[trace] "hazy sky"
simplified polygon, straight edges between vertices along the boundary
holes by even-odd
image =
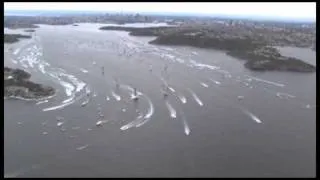
[[[141,3],[136,2],[134,3],[68,3],[49,3],[45,2],[39,3],[19,3],[11,2],[9,3],[4,3],[5,10],[78,10],[101,11],[112,11],[135,12],[165,12],[188,13],[214,14],[225,15],[240,15],[261,16],[285,18],[312,19],[316,19],[316,3],[245,3],[182,3],[184,2],[176,3]]]

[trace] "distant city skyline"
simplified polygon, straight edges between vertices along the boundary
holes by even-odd
[[[73,11],[112,11],[134,13],[165,13],[188,14],[214,15],[227,16],[254,17],[262,17],[274,19],[284,19],[307,20],[316,20],[316,3],[264,3],[192,3],[194,2],[186,3],[166,3],[154,2],[144,3],[140,2],[130,3],[81,3],[61,2],[57,3],[41,2],[27,2],[23,3],[13,2],[4,2],[4,11],[13,10],[50,10]]]

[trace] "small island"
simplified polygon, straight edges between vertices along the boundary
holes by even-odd
[[[31,38],[31,36],[18,34],[4,34],[4,43],[13,43],[18,42],[20,38],[29,39]]]
[[[35,32],[35,30],[33,29],[28,29],[24,30],[24,32]]]
[[[167,45],[176,45],[189,46],[201,48],[210,48],[225,51],[227,55],[229,55],[238,59],[246,60],[245,67],[255,71],[281,71],[304,72],[316,72],[316,67],[296,58],[282,56],[274,46],[287,46],[305,47],[309,45],[305,41],[299,41],[299,38],[294,38],[295,34],[287,35],[288,37],[282,34],[278,36],[277,32],[270,32],[269,35],[263,35],[260,33],[252,31],[249,35],[246,31],[241,32],[225,28],[220,29],[213,27],[202,25],[183,25],[181,26],[149,27],[143,28],[139,28],[115,26],[109,26],[101,27],[100,30],[109,30],[128,31],[130,35],[137,36],[157,36],[157,38],[149,42],[150,44]]]
[[[31,76],[30,74],[20,69],[14,69],[6,67],[4,67],[4,97],[19,98],[27,99],[31,100],[35,100],[54,95],[55,91],[52,87],[46,86],[32,82],[29,80]]]

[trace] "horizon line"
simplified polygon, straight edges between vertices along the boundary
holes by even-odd
[[[55,9],[31,10],[11,9],[10,9],[5,10],[4,8],[4,15],[10,11],[31,12],[55,12],[59,11],[63,13],[64,12],[78,12],[105,13],[122,13],[135,14],[164,15],[174,15],[191,16],[212,17],[216,16],[217,17],[233,18],[240,19],[246,19],[261,20],[270,20],[283,21],[287,20],[303,22],[303,21],[310,22],[316,22],[316,18],[312,18],[286,17],[284,16],[280,17],[264,15],[257,15],[251,14],[253,15],[235,14],[221,14],[193,12],[189,13],[190,12],[153,12],[139,11],[113,10],[115,11],[109,10],[82,10],[78,9],[62,10]]]

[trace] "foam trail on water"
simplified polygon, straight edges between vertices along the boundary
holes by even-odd
[[[50,69],[51,68],[46,69],[51,65],[47,62],[43,61],[41,57],[43,54],[42,49],[41,47],[37,47],[37,45],[34,45],[30,48],[24,49],[22,50],[27,52],[27,54],[26,55],[18,57],[18,61],[19,60],[21,64],[26,66],[28,65],[32,68],[33,68],[35,64],[36,66],[43,74],[47,74],[46,70],[50,70],[48,73],[48,75],[57,80],[58,80],[59,84],[64,88],[65,93],[68,97],[68,99],[65,99],[61,104],[51,107],[43,109],[43,111],[47,111],[59,109],[63,108],[75,102],[75,93],[80,91],[84,88],[86,84],[85,83],[78,80],[75,76],[68,74],[66,74],[66,71],[60,68]],[[47,98],[43,99],[44,101],[35,103],[38,104],[36,105],[43,103],[48,102]],[[62,79],[62,76],[64,76],[68,79]]]
[[[281,98],[283,97],[288,98],[295,98],[296,96],[286,93],[277,92],[276,95]]]
[[[172,118],[176,118],[176,111],[171,105],[168,101],[166,101],[166,105],[170,113],[170,117]]]
[[[69,98],[63,101],[62,104],[60,104],[56,106],[51,107],[43,109],[41,110],[44,111],[50,111],[65,108],[63,107],[69,106],[69,105],[74,103],[76,101],[82,98],[83,98],[83,94],[82,96],[78,96],[76,99],[74,94],[73,93],[72,97]]]
[[[130,94],[131,97],[135,96],[134,95],[134,88],[133,88],[130,86],[123,84],[122,85],[121,83],[120,88],[122,88],[126,90],[131,91]],[[141,92],[137,91],[137,95],[139,96],[143,96],[147,99],[150,99],[148,97]]]
[[[134,126],[139,122],[143,120],[143,116],[141,113],[135,120],[125,125],[120,128],[122,130],[126,130]]]
[[[149,97],[144,94],[141,92],[137,91],[137,95],[140,96],[144,97],[147,101],[149,106],[147,113],[144,116],[142,120],[140,120],[136,123],[135,124],[136,127],[140,127],[141,126],[150,120],[151,117],[154,113],[154,107],[152,102]],[[133,96],[134,90],[135,89],[130,86],[122,84],[121,86],[120,84],[120,88],[125,88],[123,89],[131,91],[131,96]]]
[[[212,82],[218,85],[222,84],[221,83],[221,82],[211,79],[210,79]]]
[[[186,62],[184,60],[180,58],[176,58],[176,62],[177,61],[182,64],[182,63]]]
[[[74,97],[74,96],[71,97],[63,101],[62,103],[67,103],[72,101]]]
[[[44,65],[42,64],[38,64],[38,67],[40,71],[44,74],[46,73],[44,67]]]
[[[72,104],[73,103],[77,100],[78,100],[84,96],[80,96],[76,98],[75,97],[74,95],[68,99],[64,100],[62,104],[47,108],[46,108],[41,111],[49,111],[54,110],[61,109],[67,106]]]
[[[12,53],[15,55],[16,55],[20,52],[20,48],[18,48]]]
[[[37,99],[40,101],[43,100],[47,100],[52,98],[57,95],[56,94],[56,92],[54,95],[41,98]]]
[[[200,69],[206,68],[212,70],[216,70],[220,69],[220,67],[206,64],[198,63],[196,61],[192,60],[190,60],[191,65],[194,66],[198,67]]]
[[[101,120],[97,122],[96,123],[97,128],[98,127],[103,126],[103,124],[107,123],[107,120]]]
[[[263,82],[269,84],[280,87],[284,87],[286,85],[276,82],[274,82],[262,79],[247,75],[246,76],[257,81]]]
[[[86,145],[76,148],[78,150],[82,150],[88,147],[90,145]]]
[[[91,92],[90,88],[88,87],[90,86],[86,86],[85,90],[86,94],[90,94]]]
[[[47,98],[46,100],[40,101],[36,103],[36,105],[43,104],[43,103],[47,103],[48,102]]]
[[[210,87],[205,83],[201,82],[200,84],[204,87],[206,88]]]
[[[31,99],[23,98],[19,96],[11,96],[7,97],[4,97],[4,99],[16,99],[28,101],[35,101],[35,99]]]
[[[150,120],[145,118],[144,119],[135,125],[135,127],[139,127],[143,125]]]
[[[85,68],[80,68],[80,71],[84,73],[88,73],[88,70],[84,69]]]
[[[190,53],[194,54],[192,55],[198,55],[198,53],[194,51]]]
[[[142,93],[143,92],[137,91],[137,95],[140,96],[144,97],[147,101],[149,106],[147,113],[145,114],[141,120],[135,121],[134,125],[135,127],[139,127],[143,125],[144,124],[149,121],[154,112],[154,108],[152,102],[149,97]],[[119,86],[121,87],[119,88],[122,88],[126,90],[129,90],[130,91],[130,95],[133,96],[134,94],[134,88],[133,88],[130,86],[123,84]],[[127,128],[125,127],[127,126],[123,127],[123,128]]]
[[[203,104],[199,97],[190,89],[188,89],[188,90],[191,94],[197,103],[201,106],[203,106]]]
[[[187,136],[188,135],[190,134],[190,129],[186,120],[184,116],[182,116],[182,119],[184,128],[184,132]]]
[[[183,104],[185,104],[187,101],[186,97],[180,94],[179,93],[178,97]]]
[[[88,99],[80,104],[82,105],[80,106],[85,106],[89,103],[89,99]]]
[[[113,91],[111,93],[114,98],[118,101],[122,100],[121,99],[121,97]]]
[[[174,93],[175,91],[175,89],[171,88],[173,87],[168,86],[168,89],[172,92]]]
[[[78,80],[78,79],[71,75],[68,76],[70,80],[76,87],[76,92],[80,92],[86,85],[85,83]]]
[[[59,105],[48,108],[43,109],[42,111],[48,111],[60,109],[64,108],[64,107],[69,105],[73,103],[75,101],[73,100],[70,102]]]
[[[244,113],[250,117],[250,118],[258,123],[262,123],[262,121],[256,116],[250,112],[246,110],[243,110]]]
[[[185,116],[183,111],[180,109],[179,111],[183,126],[184,130],[184,133],[187,135],[191,134],[189,133],[191,132]]]
[[[80,92],[86,85],[84,82],[80,81],[74,76],[69,74],[61,73],[60,75],[66,76],[72,83],[72,84],[76,86],[76,92]]]
[[[36,59],[33,57],[27,56],[26,60],[31,68],[35,67],[33,65],[35,62],[36,64]]]
[[[77,85],[76,92],[79,92],[87,85],[83,82],[81,82]]]
[[[170,54],[164,54],[164,57],[168,57],[167,58],[172,60],[176,57],[174,55]]]
[[[71,96],[73,91],[74,91],[75,87],[71,84],[64,81],[60,81],[60,83],[64,88],[65,86],[65,92],[67,96]]]
[[[142,96],[144,96],[148,102],[149,106],[149,107],[148,111],[144,117],[146,119],[152,118],[150,117],[153,115],[154,111],[154,107],[151,100],[145,95],[143,93]]]
[[[29,67],[27,65],[22,63],[21,65],[25,68],[27,69]]]
[[[169,87],[168,83],[166,81],[163,77],[160,76],[159,78],[163,83],[166,87]]]
[[[227,71],[224,72],[223,70],[219,70],[222,71],[224,79],[225,78],[231,78],[233,76]]]
[[[165,47],[161,49],[163,49],[169,51],[174,51],[174,49]]]

